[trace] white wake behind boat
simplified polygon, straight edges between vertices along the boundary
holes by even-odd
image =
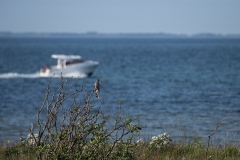
[[[39,76],[42,77],[47,77],[55,75],[60,77],[61,73],[63,77],[76,77],[80,75],[83,76],[83,75],[87,76],[91,76],[99,64],[99,61],[87,60],[82,59],[82,57],[78,55],[59,55],[55,54],[50,57],[57,59],[57,65],[55,66],[46,66],[39,71]]]

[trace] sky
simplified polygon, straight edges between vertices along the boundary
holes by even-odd
[[[0,0],[0,32],[14,32],[18,33],[27,32],[47,33],[51,32],[56,33],[84,33],[88,32],[109,33],[159,33],[182,34],[187,34],[189,35],[201,33],[226,34],[240,34],[240,0]]]

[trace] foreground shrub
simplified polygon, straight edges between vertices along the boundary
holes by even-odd
[[[38,109],[37,118],[37,128],[33,124],[30,129],[30,133],[26,139],[22,138],[22,144],[32,146],[38,159],[133,159],[137,156],[135,154],[136,147],[133,142],[141,128],[136,125],[133,125],[133,120],[124,116],[120,108],[116,115],[106,115],[100,111],[105,99],[101,101],[93,99],[94,87],[90,94],[83,96],[84,98],[79,98],[79,95],[83,93],[84,86],[77,87],[77,81],[69,87],[71,79],[64,80],[61,77],[61,85],[55,92],[51,94],[50,85],[51,80],[49,82],[45,99],[42,106]],[[71,99],[71,102],[66,100]]]

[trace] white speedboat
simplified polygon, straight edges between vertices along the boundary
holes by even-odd
[[[60,77],[61,73],[63,77],[76,77],[80,75],[81,76],[91,76],[99,64],[99,61],[87,60],[82,59],[82,57],[78,55],[57,55],[55,54],[50,57],[57,59],[57,65],[55,66],[46,66],[39,71],[39,76],[42,77],[47,77],[55,75]]]

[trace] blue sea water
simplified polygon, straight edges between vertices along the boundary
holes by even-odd
[[[137,117],[139,123],[142,127],[141,136],[142,139],[148,139],[152,136],[167,132],[171,134],[174,140],[178,140],[182,137],[188,137],[199,136],[207,139],[210,134],[214,131],[218,123],[223,122],[213,137],[215,142],[224,143],[235,142],[240,144],[240,46],[240,39],[149,39],[145,38],[139,39],[130,38],[126,39],[122,38],[70,39],[58,38],[60,39],[48,38],[0,38],[0,139],[5,140],[9,139],[14,140],[19,140],[20,134],[27,135],[32,122],[36,124],[37,110],[42,104],[44,99],[49,78],[39,78],[36,73],[42,66],[56,64],[56,60],[50,58],[52,54],[76,54],[88,59],[98,60],[101,63],[92,76],[88,78],[80,77],[79,84],[86,84],[86,93],[92,89],[95,80],[104,78],[103,84],[101,90],[101,97],[99,101],[108,95],[106,100],[102,107],[103,112],[110,113],[119,109],[118,100],[123,100],[122,110],[130,116]],[[56,77],[52,79],[51,85],[54,89],[60,86],[60,79]]]

